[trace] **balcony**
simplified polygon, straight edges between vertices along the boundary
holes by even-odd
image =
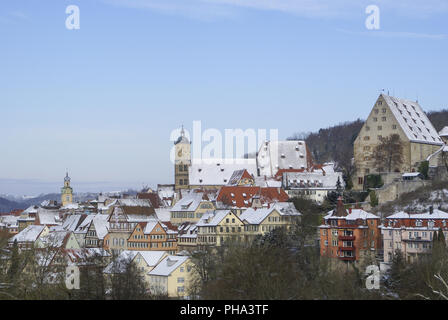
[[[353,235],[340,235],[342,236],[338,236],[338,240],[345,241],[353,241],[355,240],[355,236]]]
[[[353,246],[351,247],[338,247],[339,251],[354,251],[355,249],[355,247]]]

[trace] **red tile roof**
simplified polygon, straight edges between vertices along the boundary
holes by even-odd
[[[242,207],[252,207],[252,199],[257,196],[260,197],[261,203],[286,202],[289,198],[286,192],[282,189],[273,187],[231,186],[223,186],[220,190],[218,195],[217,200],[231,206]]]

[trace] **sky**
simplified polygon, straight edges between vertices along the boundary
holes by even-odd
[[[0,2],[0,193],[27,194],[58,192],[68,167],[75,191],[110,191],[119,188],[137,188],[173,182],[173,168],[170,157],[172,131],[183,125],[191,132],[194,120],[201,121],[202,129],[278,129],[280,140],[299,132],[307,132],[367,116],[381,90],[399,97],[418,101],[426,111],[448,108],[447,56],[448,48],[448,2],[444,0],[200,0],[17,0]],[[376,4],[380,11],[380,29],[366,29],[366,6]],[[80,29],[66,29],[66,8],[70,5],[79,6]]]

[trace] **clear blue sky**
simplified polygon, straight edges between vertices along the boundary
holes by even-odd
[[[389,90],[394,95],[419,101],[425,110],[438,110],[448,106],[447,74],[448,66],[448,0],[393,0],[388,1],[338,0],[72,0],[0,1],[0,193],[9,193],[11,179],[19,179],[13,193],[20,193],[20,181],[31,179],[50,184],[43,192],[57,191],[68,166],[75,190],[83,190],[88,183],[104,190],[106,185],[137,187],[143,184],[172,183],[173,171],[169,157],[171,131],[183,124],[191,130],[193,120],[201,120],[203,128],[278,128],[281,139],[298,132],[313,131],[342,122],[366,117],[381,89]],[[72,3],[80,7],[80,30],[65,29],[65,8]],[[367,30],[365,7],[370,4],[379,5],[381,19],[380,30]],[[40,193],[29,183],[24,185],[22,193]]]

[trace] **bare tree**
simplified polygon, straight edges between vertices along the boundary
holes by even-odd
[[[388,137],[384,137],[380,138],[380,144],[375,147],[372,155],[374,162],[375,167],[379,169],[385,169],[389,172],[399,170],[399,168],[403,162],[403,143],[400,138],[398,134],[393,134]]]

